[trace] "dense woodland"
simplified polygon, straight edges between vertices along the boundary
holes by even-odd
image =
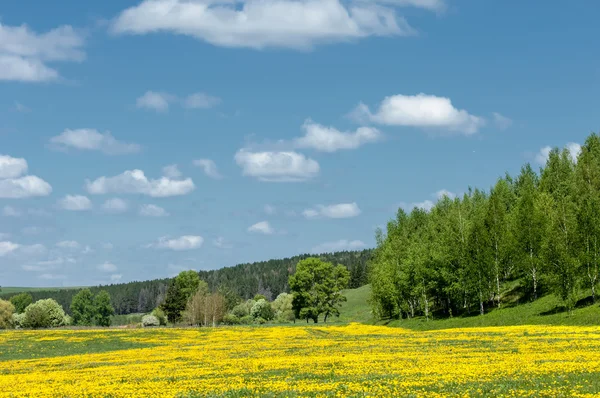
[[[210,291],[227,291],[229,295],[233,294],[243,300],[252,298],[258,294],[263,295],[268,300],[274,300],[280,293],[289,291],[288,280],[290,275],[295,273],[297,263],[301,260],[312,256],[305,254],[289,258],[259,262],[241,264],[231,267],[199,272],[200,279],[206,282]],[[115,284],[90,288],[92,294],[96,294],[103,290],[109,293],[116,314],[145,313],[150,312],[164,302],[171,279],[160,279],[148,281]],[[322,254],[317,256],[325,261],[344,265],[350,273],[350,288],[360,287],[368,282],[367,273],[367,264],[371,255],[371,249],[360,251],[348,251]],[[55,299],[70,315],[70,305],[74,297],[81,289],[62,289],[51,291],[30,291],[34,301],[49,298]],[[11,294],[0,294],[0,298],[8,299],[17,293]]]
[[[395,219],[388,223],[386,233],[378,231],[377,244],[369,270],[372,292],[372,308],[380,317],[449,316],[468,313],[483,313],[492,308],[504,305],[503,294],[505,283],[522,290],[521,295],[535,301],[542,293],[552,292],[562,299],[567,310],[572,310],[581,298],[596,301],[600,268],[600,137],[593,133],[586,141],[576,159],[566,150],[553,149],[550,153],[546,165],[537,172],[527,163],[515,179],[508,175],[499,179],[489,192],[472,188],[461,198],[444,197],[429,211],[416,208],[409,214],[400,209]]]

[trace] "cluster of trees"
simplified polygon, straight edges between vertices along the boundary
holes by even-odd
[[[412,317],[420,314],[428,318],[435,312],[448,316],[471,311],[476,308],[482,315],[488,307],[502,305],[501,295],[503,282],[520,279],[528,297],[535,301],[543,291],[553,292],[562,299],[567,309],[572,310],[582,289],[596,299],[600,268],[600,137],[591,134],[575,160],[568,150],[553,149],[539,174],[527,163],[516,179],[506,176],[498,180],[488,193],[475,188],[460,198],[443,197],[429,212],[415,207],[409,215],[400,209],[395,220],[388,222],[386,235],[378,230],[377,243],[369,269],[372,292],[371,302],[375,313],[382,317]]]
[[[281,293],[290,291],[288,281],[290,276],[295,273],[297,263],[302,260],[311,257],[305,254],[289,258],[242,264],[231,267],[208,271],[199,271],[199,277],[208,284],[208,289],[212,292],[219,292],[226,298],[228,310],[232,309],[231,302],[238,299],[246,300],[251,299],[258,294],[263,295],[269,302]],[[115,314],[122,315],[137,313],[148,313],[162,305],[166,298],[167,290],[172,282],[172,278],[155,280],[108,285],[88,288],[93,295],[97,295],[100,291],[104,290],[110,295]],[[347,251],[317,255],[323,261],[344,265],[350,273],[349,287],[354,288],[359,287],[368,283],[367,272],[367,264],[371,256],[371,249],[361,251]],[[34,301],[47,298],[51,298],[56,301],[72,316],[70,305],[74,297],[82,289],[61,289],[48,291],[34,291],[30,293]],[[0,293],[0,298],[9,299],[16,294]]]
[[[72,325],[91,326],[110,326],[111,317],[114,313],[109,294],[105,291],[101,291],[94,296],[89,289],[83,289],[74,296],[70,306],[72,317],[66,314],[62,306],[55,299],[41,299],[34,302],[32,294],[28,292],[17,294],[11,297],[9,301],[0,299],[0,329],[9,328],[46,328]]]

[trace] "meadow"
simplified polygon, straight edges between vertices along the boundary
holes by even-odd
[[[347,325],[195,328],[46,330],[40,331],[7,331],[0,333],[0,397],[56,397],[73,396],[108,397],[128,396],[151,397],[230,397],[253,396],[279,397],[312,396],[520,396],[593,396],[600,388],[600,327],[538,326],[522,326],[413,331],[407,329],[351,323]]]

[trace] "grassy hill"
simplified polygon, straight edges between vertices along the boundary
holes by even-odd
[[[336,322],[357,322],[388,325],[416,330],[428,330],[452,328],[523,325],[600,325],[600,303],[585,306],[585,302],[570,315],[563,310],[561,301],[552,294],[548,294],[533,302],[520,303],[515,298],[510,298],[503,308],[491,310],[483,316],[476,314],[446,319],[433,319],[427,320],[423,317],[418,317],[411,319],[377,321],[373,318],[368,301],[370,293],[370,284],[360,288],[347,290],[346,294],[348,301],[342,305],[340,317]]]
[[[0,287],[0,294],[11,294],[24,292],[47,291],[56,291],[63,290],[78,289],[82,287],[59,287],[61,288],[56,287],[52,288],[53,287],[6,287],[2,286],[4,287]]]

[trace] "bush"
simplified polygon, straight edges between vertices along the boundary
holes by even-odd
[[[227,325],[235,325],[240,324],[240,318],[235,315],[231,313],[229,313],[225,315],[223,319],[223,323]]]
[[[252,307],[250,313],[253,319],[263,318],[266,321],[271,321],[274,317],[274,313],[270,303],[263,299],[259,299]]]
[[[14,296],[10,298],[10,302],[14,305],[16,314],[17,313],[23,313],[26,307],[32,303],[33,301],[32,295],[29,293],[21,293],[19,294]]]
[[[231,312],[233,314],[240,318],[250,315],[250,313],[251,309],[256,302],[254,300],[250,299],[245,302],[239,304],[234,307]]]
[[[54,299],[42,299],[30,305],[26,308],[24,313],[25,315],[22,325],[28,328],[43,328],[64,326],[68,324],[69,320],[62,307]]]
[[[293,299],[293,295],[286,293],[282,293],[272,302],[272,307],[275,313],[275,317],[277,321],[282,323],[292,321],[294,320],[294,314],[292,305]]]
[[[0,299],[0,329],[7,329],[13,327],[13,315],[15,311],[14,305],[9,301],[4,300]]]
[[[142,326],[145,327],[160,326],[160,324],[159,320],[156,316],[152,315],[146,315],[142,317]]]
[[[151,315],[155,316],[159,321],[159,323],[161,326],[165,326],[167,323],[167,317],[164,311],[160,308],[156,308],[152,311]]]
[[[25,314],[23,313],[14,313],[12,316],[12,321],[13,327],[17,328],[21,328],[25,327],[23,325],[25,318]]]
[[[240,320],[240,324],[248,325],[253,323],[253,319],[252,316],[248,315],[247,316],[241,317]]]

